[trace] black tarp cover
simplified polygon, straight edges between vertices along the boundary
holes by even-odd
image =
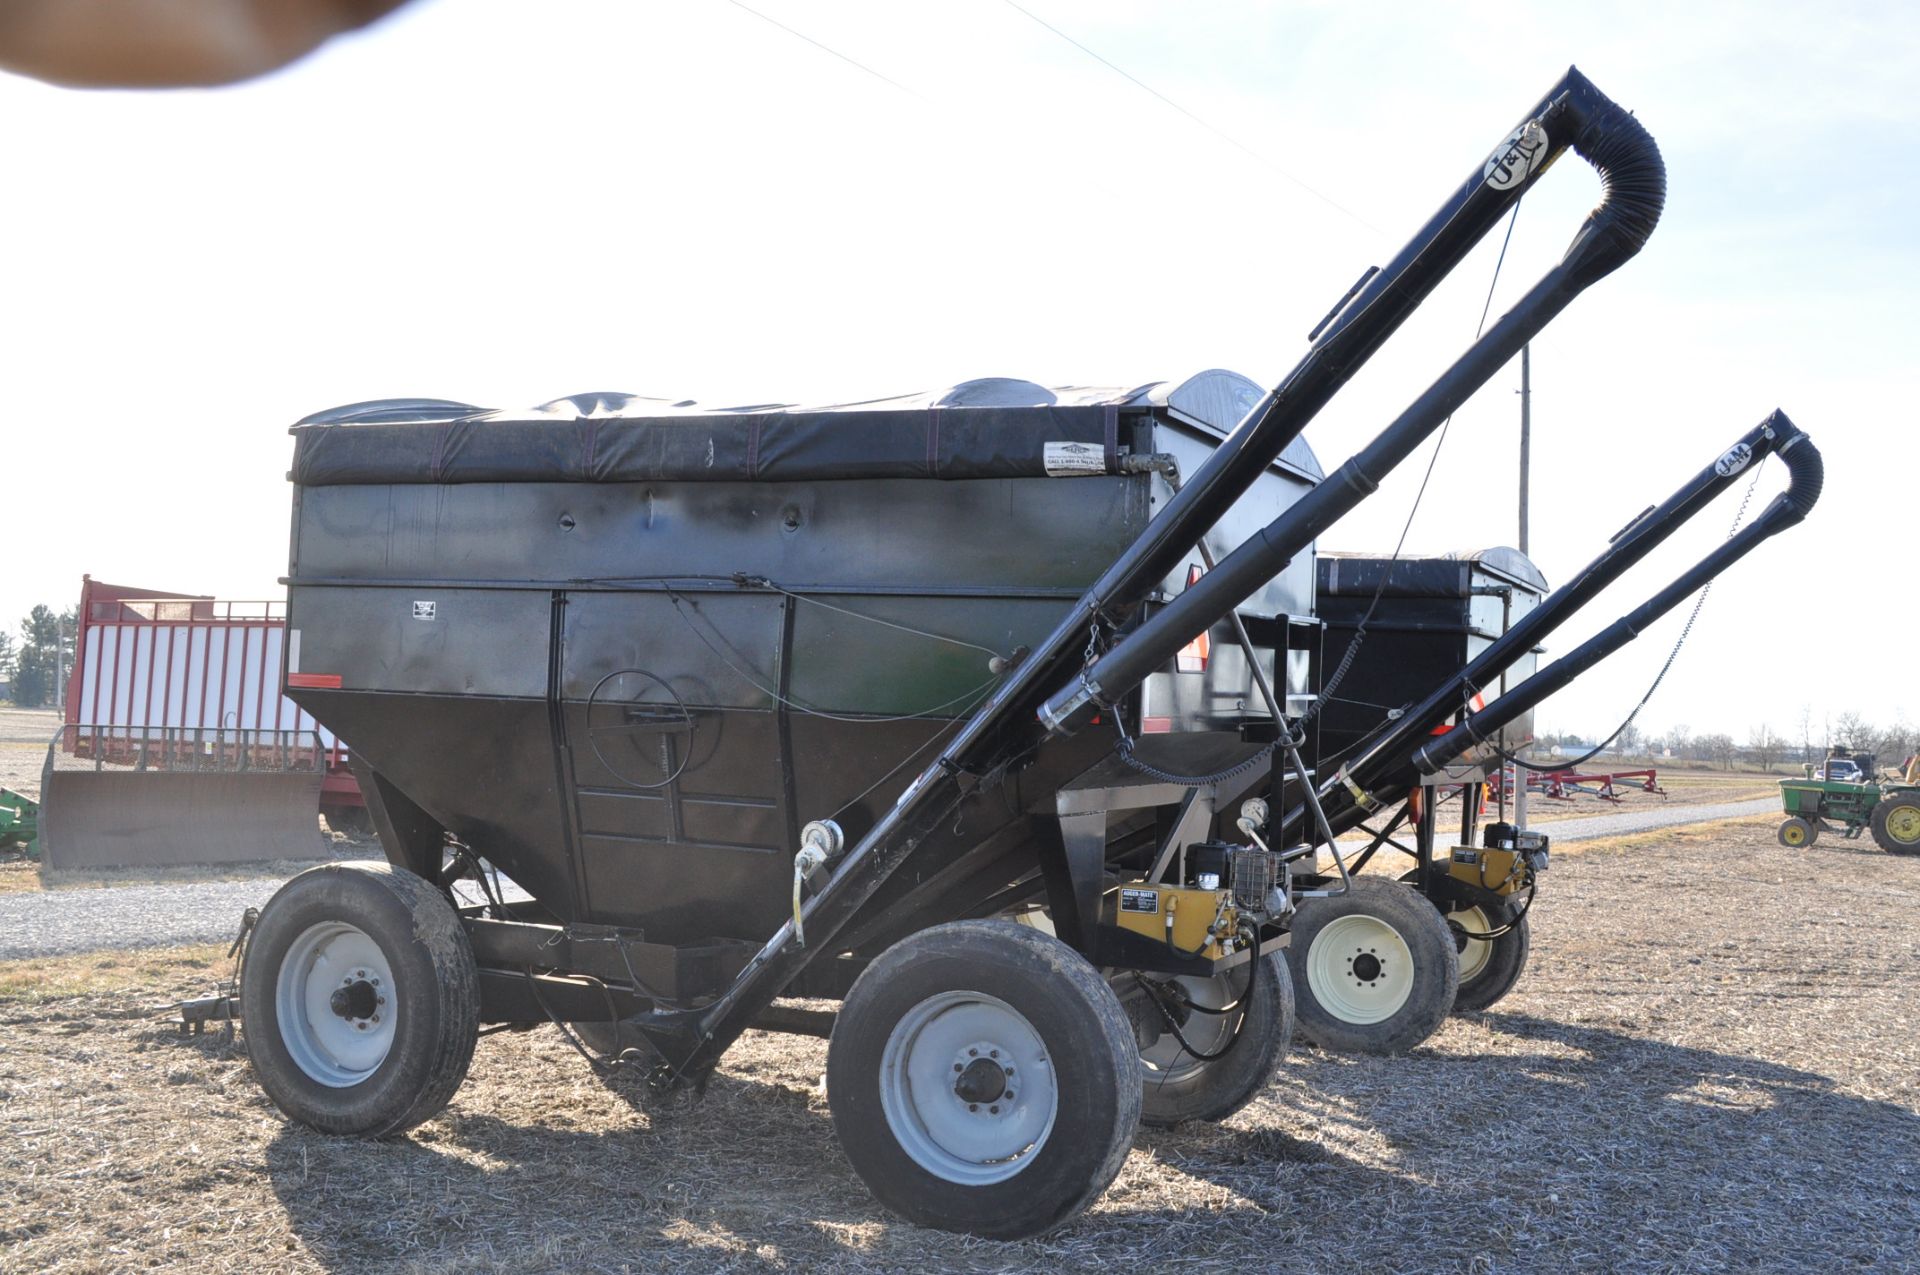
[[[312,417],[294,426],[293,482],[307,486],[505,482],[762,481],[911,478],[967,479],[1117,473],[1117,458],[1131,444],[1131,425],[1122,426],[1120,405],[870,407],[724,412],[691,411],[620,415],[459,411],[459,405],[402,410],[374,403]]]

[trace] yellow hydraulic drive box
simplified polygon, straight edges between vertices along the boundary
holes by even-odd
[[[1109,891],[1107,897],[1117,925],[1163,944],[1169,940],[1182,952],[1219,960],[1224,954],[1217,942],[1209,942],[1208,933],[1219,913],[1226,891],[1134,883],[1124,884]]]

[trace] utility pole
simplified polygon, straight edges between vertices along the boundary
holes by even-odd
[[[1523,554],[1529,552],[1529,481],[1530,459],[1530,343],[1523,345],[1521,353],[1521,418],[1519,456],[1518,537],[1518,547]]]
[[[1529,551],[1530,395],[1530,343],[1523,345],[1521,353],[1521,417],[1519,455],[1518,547],[1524,555]],[[1514,810],[1516,827],[1523,830],[1527,827],[1527,786],[1525,773],[1517,764],[1514,768],[1515,788]]]

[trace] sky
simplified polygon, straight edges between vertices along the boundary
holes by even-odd
[[[1827,459],[1827,491],[1814,516],[1724,575],[1640,723],[1648,731],[1813,733],[1846,711],[1880,723],[1920,721],[1920,681],[1910,676],[1920,463],[1915,417],[1920,9],[1892,4],[1189,4],[1123,0],[869,2],[426,0],[274,77],[213,91],[87,93],[0,75],[7,261],[0,290],[0,557],[13,610],[76,599],[81,577],[238,598],[278,596],[285,566],[291,421],[334,404],[409,394],[511,408],[596,389],[728,403],[850,401],[994,376],[1129,387],[1218,365],[1274,385],[1306,351],[1306,334],[1367,265],[1383,264],[1572,63],[1643,120],[1667,156],[1670,191],[1664,221],[1639,257],[1586,293],[1533,344],[1532,554],[1553,584],[1566,580],[1620,528],[1779,406],[1814,437]],[[1329,470],[1369,439],[1470,343],[1491,286],[1496,317],[1557,258],[1599,192],[1592,170],[1568,155],[1523,202],[1497,279],[1492,235],[1306,432]],[[1517,361],[1456,414],[1416,511],[1430,445],[1320,543],[1332,548],[1437,553],[1516,542]],[[1685,608],[1542,708],[1537,728],[1602,736],[1620,722],[1673,650]],[[1740,500],[1729,495],[1553,638],[1561,651],[1638,602],[1727,534]],[[1785,483],[1777,461],[1762,470],[1749,514]]]

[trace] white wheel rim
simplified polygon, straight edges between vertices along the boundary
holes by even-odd
[[[897,1022],[883,1050],[879,1090],[883,1113],[898,1144],[919,1167],[947,1181],[968,1186],[990,1185],[1010,1179],[1031,1164],[1052,1130],[1058,1109],[1057,1085],[1047,1047],[1027,1019],[1003,1001],[978,992],[949,991],[922,1001]]]
[[[1184,1080],[1205,1067],[1207,1062],[1196,1058],[1183,1047],[1153,1005],[1146,1005],[1142,1010],[1161,1026],[1161,1036],[1153,1046],[1141,1052],[1146,1084],[1156,1086]],[[1246,1010],[1242,1009],[1224,1014],[1192,1013],[1180,1029],[1198,1053],[1212,1054],[1218,1052],[1232,1034]],[[1213,978],[1182,976],[1172,980],[1192,1003],[1203,1008],[1217,1009],[1233,1003],[1238,997],[1226,974]],[[1141,995],[1153,994],[1142,988]]]
[[[1308,983],[1319,1005],[1339,1020],[1353,1024],[1374,1024],[1390,1018],[1406,1004],[1413,986],[1415,969],[1411,950],[1394,926],[1371,915],[1346,915],[1329,922],[1314,938],[1307,956]]]
[[[1489,933],[1495,926],[1480,907],[1475,906],[1449,913],[1446,919],[1466,932],[1465,945],[1459,952],[1459,982],[1463,986],[1483,973],[1491,959],[1495,941],[1471,937],[1471,935]]]
[[[281,1038],[294,1063],[312,1080],[332,1088],[348,1088],[368,1078],[385,1060],[395,1036],[397,997],[390,965],[376,942],[363,931],[342,922],[324,922],[308,928],[294,940],[281,964],[275,990],[275,1007]]]

